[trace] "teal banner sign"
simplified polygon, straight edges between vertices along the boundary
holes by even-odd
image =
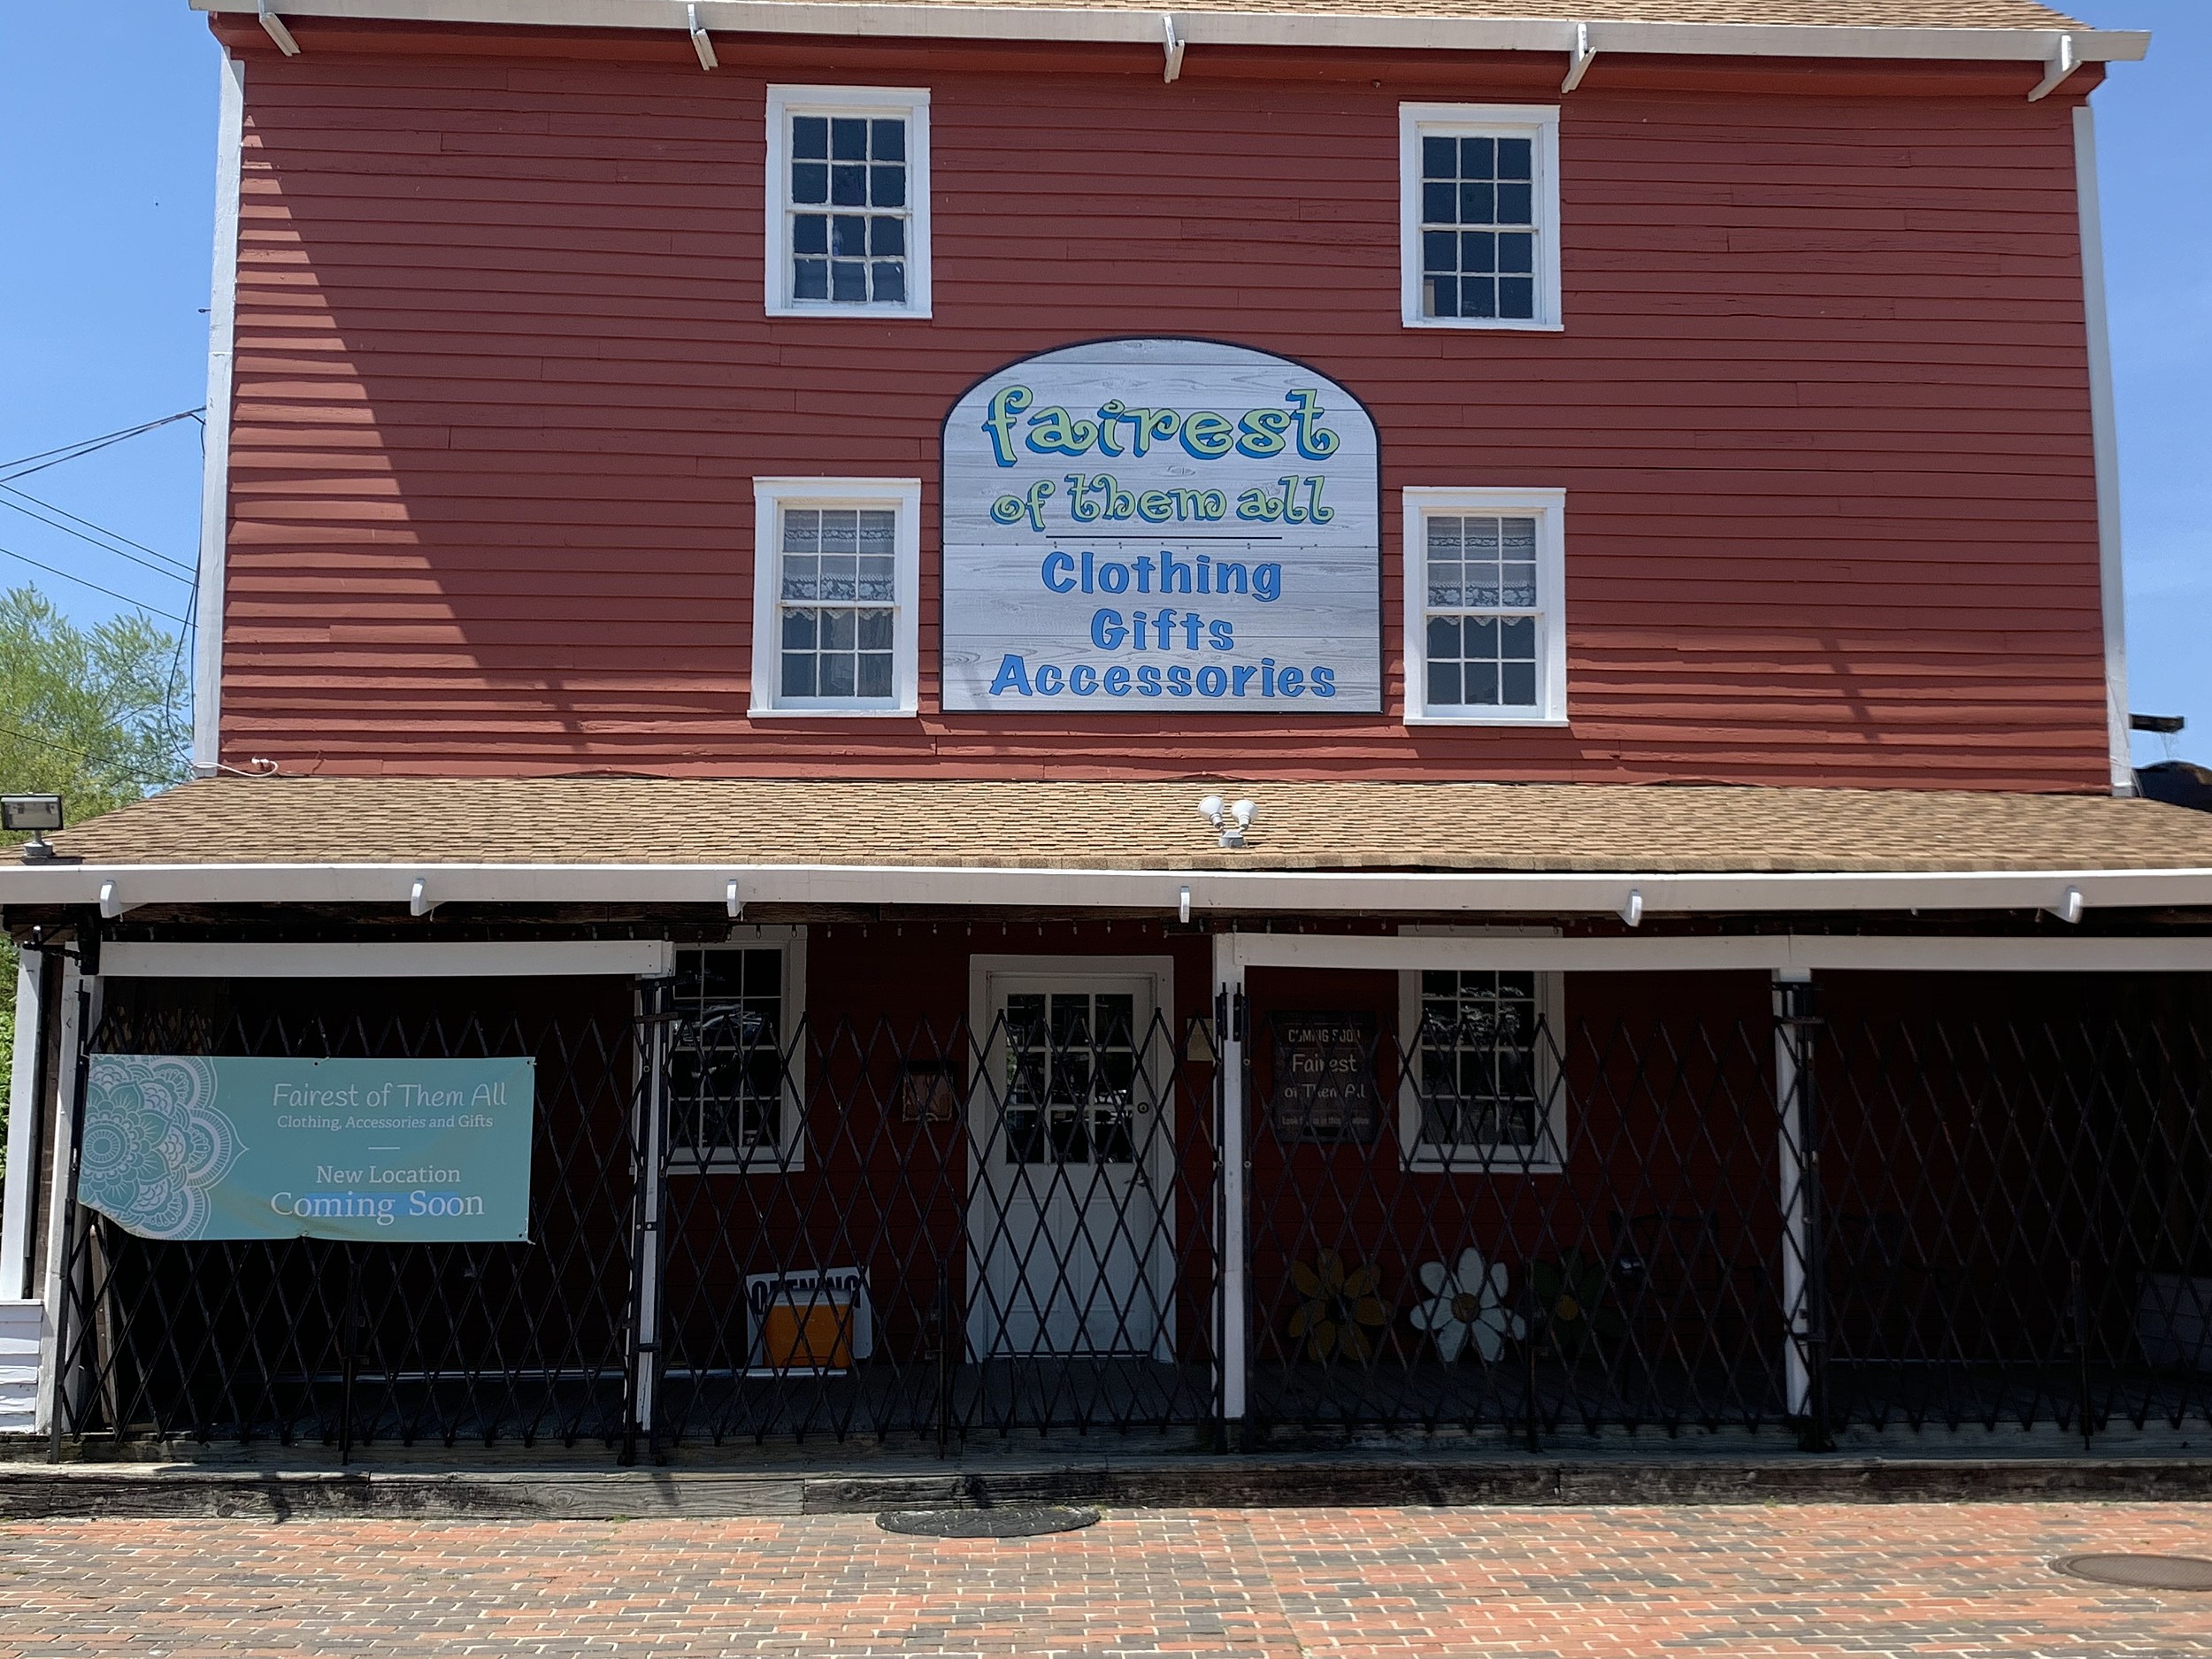
[[[532,1058],[361,1060],[101,1054],[89,1056],[79,1183],[80,1200],[140,1237],[165,1240],[249,1240],[301,1236],[388,1242],[526,1240],[535,1063]]]

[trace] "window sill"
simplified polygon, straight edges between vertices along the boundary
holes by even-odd
[[[734,1174],[771,1175],[804,1171],[804,1158],[795,1148],[787,1155],[764,1150],[749,1152],[724,1149],[704,1156],[672,1155],[668,1166],[669,1176],[704,1176]]]
[[[864,718],[910,719],[920,718],[918,709],[910,706],[891,707],[826,705],[818,707],[753,707],[748,710],[748,719],[794,719],[810,718],[843,719]]]
[[[1436,714],[1406,714],[1400,722],[1408,727],[1426,726],[1500,726],[1565,729],[1572,724],[1568,717],[1499,712],[1495,714],[1470,713]]]
[[[781,303],[766,305],[765,315],[772,318],[795,318],[871,319],[879,320],[931,320],[933,312],[927,308],[897,307],[865,303],[842,303],[824,302],[817,303]]]
[[[1564,333],[1564,323],[1513,319],[1418,318],[1402,318],[1402,326],[1410,328],[1419,328],[1490,332],[1530,332]]]
[[[1559,1175],[1564,1172],[1563,1164],[1555,1159],[1541,1159],[1519,1154],[1511,1148],[1458,1148],[1448,1157],[1437,1151],[1424,1148],[1403,1157],[1404,1169],[1414,1173],[1462,1175]]]

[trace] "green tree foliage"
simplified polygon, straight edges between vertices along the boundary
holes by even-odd
[[[0,602],[0,788],[6,793],[53,793],[63,796],[67,821],[75,824],[181,780],[187,771],[187,674],[177,639],[131,612],[85,630],[72,624],[35,588],[10,590]],[[12,1051],[18,956],[12,941],[0,933],[0,1062]],[[5,1105],[0,1103],[0,1172],[5,1161]],[[0,1072],[0,1102],[4,1102],[7,1079]]]

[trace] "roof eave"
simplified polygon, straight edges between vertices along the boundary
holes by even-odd
[[[2070,39],[2076,63],[2140,60],[2148,48],[2147,31],[1592,21],[1567,18],[1484,19],[1276,12],[1256,11],[1175,12],[1175,35],[1186,44],[1419,50],[1575,53],[1579,38],[1589,53],[1815,58],[2052,62]],[[693,12],[705,31],[860,37],[1160,44],[1165,12],[929,3],[926,0],[280,0],[265,9],[287,19],[667,31],[687,37]],[[263,0],[188,0],[194,9],[214,13],[261,16]]]
[[[146,905],[241,906],[297,904],[409,905],[421,914],[443,904],[715,906],[855,904],[1177,911],[1186,891],[1193,910],[1240,913],[1624,915],[1947,910],[2051,910],[2076,920],[2085,910],[2212,908],[2212,868],[2149,869],[1736,872],[1493,872],[861,864],[33,864],[0,869],[0,906],[96,906],[111,918]]]

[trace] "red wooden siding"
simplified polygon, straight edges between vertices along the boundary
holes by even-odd
[[[347,49],[336,32],[292,60],[226,27],[249,61],[223,710],[225,758],[273,756],[289,771],[442,773],[520,771],[1429,777],[2100,789],[2107,764],[2092,457],[2068,100],[2028,104],[2013,72],[1827,69],[1816,81],[1747,65],[1600,65],[1563,107],[1564,333],[1408,331],[1398,322],[1397,105],[1402,99],[1555,101],[1552,62],[1322,56],[1192,54],[1181,81],[1162,84],[1157,53],[733,43],[711,75],[662,42],[618,42],[592,60],[528,57],[553,35],[480,34],[443,56]],[[1422,729],[1382,718],[941,716],[934,710],[937,426],[963,387],[1015,357],[1118,333],[1208,335],[1305,359],[1363,396],[1384,442],[1385,661],[1396,708],[1399,488],[1408,485],[1563,485],[1567,490],[1571,730]],[[919,474],[926,482],[920,719],[748,722],[755,474]],[[934,320],[766,319],[762,304],[763,89],[769,81],[923,83],[933,90]]]

